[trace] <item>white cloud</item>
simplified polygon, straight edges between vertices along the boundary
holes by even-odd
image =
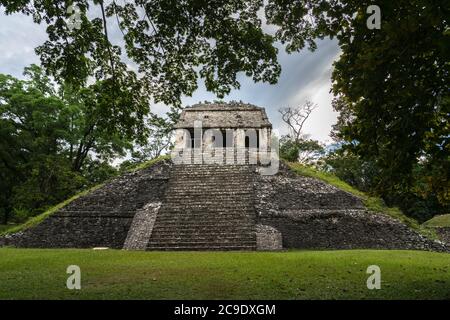
[[[23,68],[33,63],[39,64],[39,58],[35,55],[34,48],[46,41],[47,37],[44,26],[38,25],[33,22],[31,17],[20,14],[16,14],[5,16],[4,9],[0,9],[0,73],[10,74],[17,77],[22,77]]]

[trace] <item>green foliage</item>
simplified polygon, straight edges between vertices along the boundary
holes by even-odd
[[[24,73],[29,79],[19,80],[10,76],[0,74],[0,208],[4,224],[10,218],[19,221],[23,220],[26,212],[31,216],[41,213],[51,206],[61,201],[87,187],[101,182],[115,174],[116,170],[107,163],[114,158],[125,154],[132,146],[133,138],[139,139],[142,129],[136,128],[137,122],[120,119],[121,126],[110,127],[113,122],[105,105],[111,100],[102,98],[101,84],[97,83],[77,92],[65,86],[58,86],[47,77],[39,67],[33,65],[26,68]]]
[[[280,67],[277,61],[277,50],[272,36],[263,32],[258,11],[264,5],[261,0],[197,1],[174,1],[160,0],[150,1],[134,0],[123,4],[116,1],[101,1],[87,2],[83,0],[70,1],[65,5],[59,2],[50,1],[38,2],[1,0],[0,4],[4,5],[7,14],[18,12],[33,16],[35,23],[46,23],[49,40],[36,49],[46,70],[58,79],[78,88],[84,86],[89,76],[93,76],[99,81],[107,81],[108,97],[113,98],[116,91],[132,86],[138,101],[161,101],[168,105],[179,106],[181,96],[191,96],[197,87],[199,78],[203,79],[207,89],[221,97],[229,93],[232,88],[239,88],[237,74],[242,73],[256,81],[275,83],[280,73]],[[69,17],[67,10],[68,4],[79,7],[81,11],[81,28],[71,30],[67,24]],[[122,47],[113,43],[108,36],[108,25],[117,24],[123,35],[121,40],[126,44]],[[137,65],[139,75],[128,67],[123,58],[124,54]],[[120,114],[134,114],[134,105],[128,105]],[[136,103],[136,112],[141,113],[145,112],[144,104]]]
[[[448,190],[444,188],[448,182],[445,177],[440,177],[442,183],[438,187],[434,187],[433,172],[430,172],[430,167],[423,163],[419,163],[414,166],[412,185],[408,188],[404,188],[395,193],[392,193],[382,196],[383,200],[390,206],[398,206],[406,215],[415,219],[421,222],[426,221],[434,215],[444,213],[448,211],[449,207],[441,202]],[[380,173],[376,163],[372,161],[363,160],[362,158],[343,148],[338,148],[331,152],[321,159],[325,162],[321,167],[324,171],[332,173],[342,180],[359,190],[373,194],[376,194],[378,190],[376,183],[377,177]]]
[[[7,228],[0,233],[0,237],[1,235],[12,234],[18,232],[23,231],[34,226],[38,224],[51,215],[67,205],[76,199],[97,189],[103,185],[97,185],[87,190],[83,191],[56,205],[50,208],[44,212],[27,220],[26,222],[19,225],[14,226],[10,228]]]
[[[95,251],[91,250],[55,249],[49,250],[0,248],[0,299],[195,299],[250,299],[254,300],[289,299],[448,299],[450,280],[450,255],[446,253],[390,250],[289,251],[285,252],[147,252],[116,250]],[[82,261],[82,286],[82,290],[67,290],[65,285],[68,275],[63,271],[75,261]],[[375,262],[382,270],[382,290],[367,290],[367,267]]]
[[[373,1],[337,0],[319,0],[291,1],[269,0],[266,9],[266,16],[269,23],[280,26],[275,36],[284,43],[288,52],[298,51],[307,46],[312,50],[316,49],[315,38],[336,37],[342,52],[338,60],[334,63],[332,91],[336,97],[333,103],[334,109],[340,113],[333,135],[356,158],[346,163],[334,163],[339,174],[361,188],[375,192],[391,204],[402,205],[409,215],[424,219],[439,212],[446,212],[450,203],[450,163],[449,159],[450,105],[450,66],[448,58],[450,50],[450,34],[447,21],[450,14],[450,9],[446,0],[384,0],[375,2],[381,8],[381,29],[368,29],[366,22],[371,14],[366,11]],[[361,170],[351,169],[358,161],[364,166]],[[418,177],[417,170],[423,171]],[[369,175],[369,180],[361,181]]]
[[[117,172],[115,170],[113,174],[109,174],[103,177],[103,183],[100,183],[86,190],[80,192],[61,202],[54,206],[49,208],[44,212],[29,219],[25,222],[21,224],[9,227],[5,226],[3,230],[0,230],[0,235],[10,234],[25,230],[38,224],[51,215],[67,205],[76,199],[100,188],[109,180],[113,178]],[[161,157],[147,161],[137,164],[126,166],[121,167],[120,173],[131,172],[144,169],[149,167],[161,161],[165,160],[170,159],[170,156],[161,156]],[[17,222],[23,222],[22,220]],[[25,211],[25,216],[27,213]]]
[[[299,146],[295,143],[295,141],[284,139],[284,137],[283,136],[280,140],[280,150],[279,148],[280,158],[281,158],[287,161],[292,162],[296,162],[298,159],[299,150]]]
[[[0,224],[0,234],[4,233],[2,232],[13,227],[15,226],[11,224]]]
[[[123,162],[120,167],[120,171],[123,172],[132,172],[140,170],[145,169],[160,161],[162,161],[170,159],[172,157],[169,155],[163,155],[165,156],[160,156],[160,157],[145,161],[138,163],[136,163],[128,161]]]
[[[290,136],[283,136],[280,140],[280,157],[285,160],[291,162],[296,162],[298,161],[304,164],[311,164],[317,161],[324,152],[324,148],[318,141],[310,139],[303,139],[295,140],[290,138]]]
[[[374,184],[373,179],[375,175],[376,169],[372,162],[362,160],[358,157],[347,151],[340,148],[330,152],[321,159],[323,163],[322,168],[324,171],[329,172],[361,191],[370,192],[374,190]]]
[[[55,156],[43,156],[38,159],[34,158],[28,165],[30,168],[29,174],[23,182],[14,186],[11,201],[14,209],[28,210],[30,217],[40,213],[50,205],[57,203],[64,199],[69,195],[73,194],[82,189],[88,182],[80,173],[71,171],[70,163],[63,159],[59,159]]]
[[[26,221],[29,218],[30,214],[28,210],[18,208],[14,208],[13,211],[13,216],[11,220],[12,220],[16,223],[22,223]],[[6,228],[5,229],[6,231]]]
[[[151,116],[148,122],[148,133],[149,137],[145,142],[135,146],[133,151],[131,154],[131,158],[123,165],[130,166],[144,162],[148,160],[155,159],[165,154],[168,154],[173,147],[172,136],[172,130],[175,123],[177,122],[180,115],[176,110],[172,110],[172,112],[167,113],[167,117],[163,118],[156,115]]]
[[[416,1],[383,1],[376,3],[381,7],[382,17],[382,30],[370,30],[366,27],[364,13],[361,9],[355,19],[351,21],[347,39],[342,37],[340,44],[343,52],[335,65],[333,76],[333,92],[338,96],[333,106],[341,114],[336,131],[336,136],[347,142],[346,147],[366,161],[376,162],[378,173],[373,177],[377,193],[383,196],[398,195],[409,191],[415,183],[414,170],[420,159],[421,165],[433,167],[434,171],[430,181],[436,190],[448,190],[449,183],[441,179],[450,175],[448,157],[450,149],[448,135],[450,129],[448,119],[450,111],[448,83],[450,82],[450,67],[448,63],[449,35],[444,33],[448,27],[445,21],[450,13],[448,6],[445,1],[414,0]],[[442,194],[440,199],[442,206],[449,203]]]

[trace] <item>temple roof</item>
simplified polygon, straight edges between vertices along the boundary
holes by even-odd
[[[179,122],[176,124],[175,128],[194,128],[194,121],[202,121],[202,128],[255,128],[270,127],[272,126],[268,119],[264,108],[258,107],[250,104],[238,103],[212,103],[210,104],[198,104],[185,108],[181,113]]]

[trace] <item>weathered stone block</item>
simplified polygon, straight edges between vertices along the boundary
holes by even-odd
[[[261,250],[274,251],[283,249],[282,239],[282,235],[278,230],[271,226],[258,224],[256,227],[256,238],[257,250]]]

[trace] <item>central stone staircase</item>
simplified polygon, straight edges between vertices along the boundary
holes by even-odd
[[[163,203],[159,211],[146,250],[256,250],[256,243],[255,225],[256,221],[253,194],[253,174],[251,166],[243,165],[175,165],[171,174]]]

